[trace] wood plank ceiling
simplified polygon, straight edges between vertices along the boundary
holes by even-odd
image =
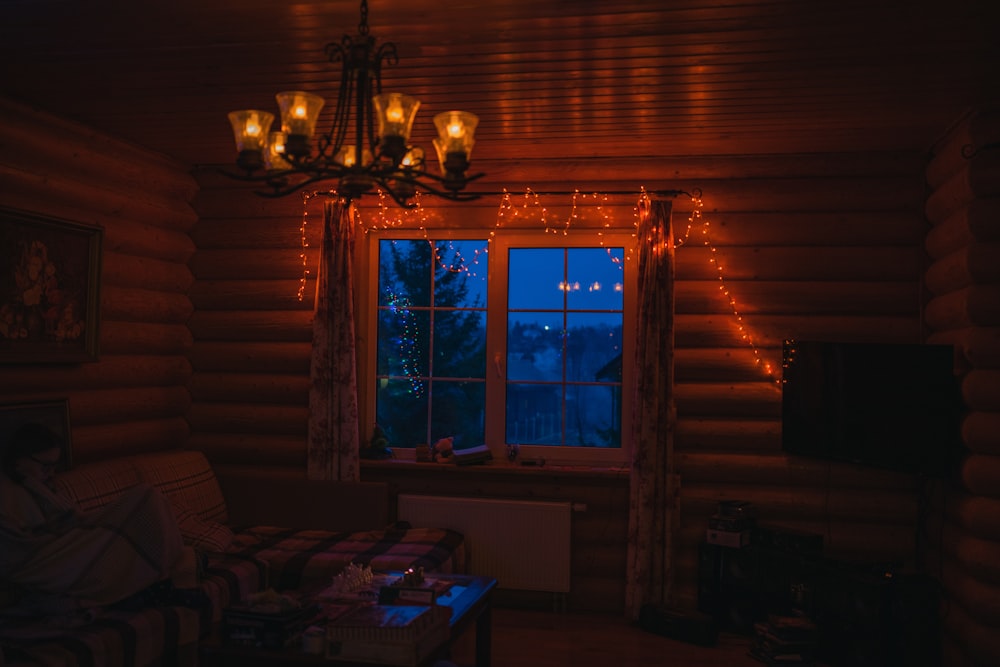
[[[481,116],[473,169],[489,170],[491,161],[713,155],[805,153],[868,150],[926,150],[968,107],[997,99],[1000,76],[1000,3],[993,0],[582,0],[371,0],[369,22],[375,38],[396,43],[400,61],[383,72],[384,89],[407,92],[423,100],[413,138],[431,152],[432,115],[458,107]],[[82,122],[191,164],[231,164],[235,154],[225,113],[238,108],[275,109],[275,92],[299,88],[334,98],[339,71],[323,54],[324,44],[356,32],[360,14],[356,0],[172,0],[168,2],[5,0],[0,6],[0,76],[4,95]]]

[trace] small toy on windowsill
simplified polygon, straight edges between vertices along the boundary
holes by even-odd
[[[375,424],[371,439],[366,447],[362,447],[359,453],[360,457],[364,459],[373,459],[377,460],[390,458],[394,455],[389,447],[389,440],[383,429],[377,424]]]
[[[433,450],[433,456],[434,460],[440,463],[452,463],[454,451],[453,446],[454,440],[452,436],[438,440],[434,445]]]

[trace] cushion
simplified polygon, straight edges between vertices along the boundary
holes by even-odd
[[[185,507],[195,510],[203,520],[225,524],[229,522],[224,499],[214,472],[204,454],[197,451],[172,450],[164,452],[131,457],[142,481],[158,489],[169,498]]]
[[[208,552],[225,552],[232,542],[234,536],[232,530],[226,525],[213,521],[204,520],[199,513],[172,498],[171,503],[180,533],[185,544],[201,551]]]
[[[53,480],[53,485],[57,493],[72,500],[86,513],[106,506],[125,491],[140,484],[141,480],[134,467],[128,459],[119,459],[114,461],[85,465],[57,475]]]

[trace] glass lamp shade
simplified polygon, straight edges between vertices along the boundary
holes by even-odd
[[[434,123],[439,135],[438,138],[446,152],[464,152],[468,158],[474,144],[474,135],[478,122],[478,117],[472,113],[460,111],[448,111],[435,115]]]
[[[286,153],[295,156],[304,156],[309,154],[309,143],[314,132],[320,111],[324,105],[324,100],[319,96],[303,91],[287,91],[275,95],[281,114],[281,131],[286,134]]]
[[[245,151],[263,151],[270,128],[274,120],[274,115],[266,111],[254,110],[241,110],[230,112],[228,115],[234,134],[237,149],[241,154]]]
[[[416,113],[420,105],[420,101],[407,95],[399,93],[382,93],[373,97],[373,101],[378,125],[378,138],[383,139],[390,136],[402,137],[404,144],[409,139]]]
[[[424,150],[419,147],[415,146],[409,148],[399,163],[401,168],[416,172],[424,171],[425,154]]]
[[[471,113],[460,111],[450,111],[437,114],[433,120],[439,135],[433,142],[441,165],[441,171],[445,174],[464,171],[468,166],[468,160],[474,145],[474,135],[478,122],[478,117]]]
[[[285,133],[276,131],[269,134],[265,154],[265,167],[270,170],[287,169],[291,167],[291,163],[287,160],[285,155],[287,139]]]

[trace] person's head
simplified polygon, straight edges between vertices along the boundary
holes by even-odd
[[[54,474],[61,459],[61,442],[58,436],[50,429],[39,423],[27,423],[16,429],[0,451],[0,471],[12,480],[19,483],[30,477],[44,482],[49,480]]]

